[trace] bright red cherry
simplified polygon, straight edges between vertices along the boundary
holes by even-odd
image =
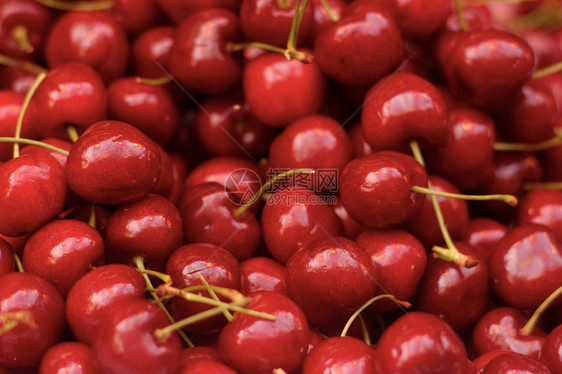
[[[108,205],[119,204],[135,201],[149,194],[156,184],[161,168],[161,161],[159,152],[154,142],[138,129],[126,123],[118,121],[101,121],[89,127],[72,146],[67,159],[66,173],[69,186],[76,194],[89,201]]]
[[[5,240],[0,238],[0,276],[10,272],[14,271],[15,262],[14,253],[14,248]]]
[[[9,137],[14,136],[18,117],[24,100],[24,94],[6,90],[0,90],[0,136],[5,136]],[[37,131],[32,121],[25,120],[21,130],[21,138],[31,138],[33,139],[37,137]],[[13,143],[2,143],[0,146],[0,161],[4,162],[7,161],[13,157]],[[24,116],[24,118],[30,119],[28,117]]]
[[[535,359],[516,353],[503,353],[490,361],[483,369],[482,374],[501,374],[522,373],[545,374],[551,374],[551,371],[543,364]]]
[[[138,35],[131,45],[131,64],[136,75],[145,78],[159,78],[164,76],[166,72],[162,69],[167,69],[169,60],[169,54],[174,41],[173,38],[175,31],[175,27],[164,25],[149,29]]]
[[[560,325],[551,331],[545,339],[543,343],[541,351],[539,355],[539,360],[543,363],[550,369],[552,373],[562,372],[562,325]]]
[[[116,0],[111,10],[113,16],[128,34],[134,35],[141,32],[162,21],[163,16],[157,3],[155,0]]]
[[[222,330],[219,337],[219,350],[226,363],[242,374],[262,374],[271,373],[278,368],[290,372],[299,368],[306,355],[309,339],[309,329],[306,317],[302,310],[288,297],[273,291],[258,291],[247,295],[252,299],[246,307],[252,310],[273,315],[276,319],[272,321],[267,321],[262,318],[241,313],[237,313],[232,320]]]
[[[220,362],[214,360],[204,359],[200,359],[185,367],[178,374],[236,374],[237,372],[230,367]]]
[[[284,127],[304,116],[316,113],[320,109],[326,94],[326,80],[319,68],[318,64],[314,62],[307,64],[294,60],[289,61],[280,53],[265,53],[246,64],[243,75],[243,87],[245,96],[251,110],[264,124],[274,127]]]
[[[101,266],[104,261],[104,242],[97,230],[84,222],[68,219],[53,221],[45,225],[31,235],[26,244],[22,258],[24,269],[28,272],[42,277],[52,283],[62,295],[66,296],[76,281],[89,271],[92,266]]]
[[[156,0],[158,4],[171,21],[177,24],[181,23],[181,21],[197,11],[212,8],[221,8],[236,12],[239,6],[240,0]]]
[[[90,346],[79,342],[69,341],[56,344],[51,346],[43,356],[39,368],[39,374],[57,374],[61,373],[84,374],[94,374],[98,372],[95,363],[94,354]]]
[[[2,284],[0,291],[0,315],[10,320],[8,313],[15,313],[12,319],[17,322],[16,326],[0,335],[0,365],[10,368],[32,367],[38,365],[45,351],[62,337],[65,325],[64,301],[57,289],[44,279],[29,273],[11,272],[0,277]],[[18,322],[17,314],[20,314],[20,321]],[[1,324],[5,326],[7,322]]]
[[[495,249],[496,243],[507,233],[508,229],[504,224],[486,217],[479,217],[470,220],[466,226],[462,240],[471,245],[477,252],[480,257],[487,261]]]
[[[372,297],[375,293],[377,287],[375,270],[367,254],[354,241],[341,237],[331,237],[312,242],[291,256],[286,266],[285,275],[285,282],[287,289],[287,293],[305,313],[309,322],[315,326],[327,326],[348,316]]]
[[[79,62],[89,65],[97,71],[106,83],[125,74],[129,58],[130,49],[126,34],[123,28],[111,14],[105,11],[71,11],[61,15],[52,27],[47,37],[45,45],[45,55],[49,68],[54,68],[69,62]]]
[[[274,291],[282,294],[286,294],[285,278],[283,265],[267,257],[253,257],[240,262],[241,284],[241,290],[243,294],[248,294],[255,291]]]
[[[320,32],[328,28],[336,22],[337,22],[333,17],[333,15],[337,16],[338,21],[341,17],[341,16],[348,3],[344,0],[328,0],[327,3],[331,9],[332,15],[328,12],[327,7],[324,7],[321,0],[313,0],[314,20],[313,37],[315,40]]]
[[[444,25],[451,12],[451,2],[446,0],[433,1],[430,7],[424,0],[402,0],[396,2],[396,19],[401,31],[409,38],[422,39],[437,31],[440,27]]]
[[[529,223],[531,222],[544,225],[552,229],[558,238],[562,239],[562,191],[542,189],[528,191],[520,200],[516,212],[516,224]]]

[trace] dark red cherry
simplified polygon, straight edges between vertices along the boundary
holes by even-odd
[[[92,347],[96,359],[96,363],[103,373],[147,373],[170,374],[177,373],[180,367],[182,344],[178,335],[174,332],[166,333],[161,336],[157,336],[155,331],[169,325],[169,321],[166,315],[160,307],[144,299],[128,299],[120,302],[120,307],[115,309],[101,322]]]
[[[236,374],[237,372],[233,369],[220,362],[214,360],[204,359],[199,359],[188,366],[183,368],[178,374]]]
[[[518,204],[516,212],[516,224],[531,223],[541,224],[552,229],[559,239],[562,239],[562,191],[545,189],[538,189],[529,191],[523,195]]]
[[[507,233],[508,229],[504,224],[486,217],[477,217],[469,221],[465,229],[462,240],[466,242],[474,248],[478,254],[479,257],[487,261],[495,249],[496,243]]]
[[[53,219],[62,211],[67,193],[67,187],[63,169],[57,160],[47,154],[38,154],[31,154],[23,155],[0,165],[0,217],[0,233],[10,236],[20,236],[34,231]]]
[[[141,274],[130,266],[118,264],[108,264],[96,268],[87,273],[79,279],[71,289],[66,299],[66,315],[69,326],[77,340],[87,344],[92,344],[101,322],[113,308],[120,307],[127,298],[143,298],[145,287],[145,282]]]
[[[240,277],[239,264],[235,257],[225,249],[216,245],[204,243],[193,243],[184,245],[175,250],[169,258],[166,264],[166,273],[171,276],[174,287],[181,288],[202,284],[201,275],[206,281],[210,285],[240,290]],[[177,321],[206,310],[212,307],[193,301],[189,301],[177,296],[172,299],[171,306],[171,312]],[[207,333],[219,330],[227,322],[222,314],[204,320],[186,327],[186,331]],[[208,291],[197,291],[201,295],[209,297]]]
[[[553,373],[562,372],[562,325],[560,325],[551,331],[545,339],[543,343],[541,351],[539,355],[539,360],[547,366],[551,371]]]
[[[177,206],[182,193],[183,189],[184,182],[186,178],[188,166],[185,158],[178,155],[169,153],[168,156],[171,164],[172,174],[172,184],[170,193],[168,199]]]
[[[422,367],[429,373],[465,373],[467,357],[463,343],[451,327],[445,322],[436,316],[423,312],[410,312],[400,317],[387,328],[382,335],[377,345],[377,352],[384,372],[400,374],[414,372]]]
[[[172,161],[167,153],[162,146],[155,142],[156,147],[157,147],[161,162],[160,174],[157,178],[156,184],[153,188],[152,192],[163,197],[168,198],[171,194],[174,182],[174,174]]]
[[[401,300],[410,300],[413,295],[426,267],[427,259],[426,250],[418,240],[406,231],[396,230],[368,230],[361,233],[355,240],[357,244],[361,246],[369,257],[374,268],[378,289],[377,294],[390,294]],[[374,311],[381,312],[396,309],[400,306],[391,300],[380,300],[371,306]]]
[[[311,242],[291,256],[286,266],[285,273],[285,282],[287,289],[287,293],[305,313],[310,324],[317,326],[327,326],[348,316],[370,299],[375,293],[377,287],[375,270],[368,256],[359,245],[348,239],[341,237],[332,237]]]
[[[512,306],[524,309],[535,309],[553,292],[562,284],[562,244],[552,230],[545,226],[533,223],[523,223],[512,228],[496,245],[496,249],[488,261],[490,274],[491,285],[494,292],[500,299]]]
[[[169,19],[178,24],[190,15],[200,10],[212,8],[221,8],[236,12],[239,6],[240,0],[156,0],[159,5]]]
[[[161,168],[161,161],[159,153],[154,142],[138,129],[126,123],[118,121],[101,121],[89,127],[72,146],[67,159],[66,173],[69,186],[76,194],[85,199],[92,202],[110,205],[131,202],[139,199],[150,193],[156,184]]]
[[[439,90],[430,82],[411,73],[400,72],[379,81],[366,94],[361,116],[362,129],[367,143],[375,150],[406,150],[411,140],[419,140],[422,146],[438,147],[444,145],[451,136],[451,131],[447,125],[446,118],[446,106]]]
[[[328,11],[327,8],[323,5],[321,0],[313,0],[314,20],[313,35],[314,41],[319,33],[324,30],[328,28],[336,22],[338,22],[333,18],[341,19],[341,16],[348,3],[344,0],[328,0],[327,3],[330,9],[331,15]]]
[[[209,9],[197,12],[191,15],[181,23],[175,33],[174,41],[170,51],[168,70],[170,74],[187,90],[207,94],[216,94],[232,88],[241,78],[242,69],[236,57],[229,53],[226,48],[227,42],[237,42],[240,38],[240,33],[238,20],[235,14],[227,10],[219,9]]]
[[[109,208],[98,204],[94,204],[95,224],[94,224],[96,229],[105,240],[107,229],[108,222],[112,212],[111,212]],[[88,203],[86,204],[82,204],[68,212],[64,215],[64,219],[73,219],[88,223],[90,222],[92,211],[92,204]]]
[[[26,244],[22,258],[24,269],[28,272],[39,276],[51,282],[63,296],[66,296],[76,281],[89,271],[92,266],[101,266],[104,261],[104,242],[97,230],[84,222],[68,219],[53,221],[45,225],[31,235]]]
[[[63,168],[66,166],[67,155],[60,153],[56,151],[50,150],[40,146],[32,145],[27,145],[20,149],[20,156],[29,153],[42,153],[50,155],[54,158],[60,163]],[[41,142],[64,150],[69,151],[72,145],[70,142],[56,138],[50,138],[46,139],[42,139]]]
[[[354,2],[346,7],[340,20],[318,34],[315,40],[313,52],[315,59],[323,72],[332,79],[341,84],[349,86],[366,87],[370,86],[397,68],[404,56],[404,43],[398,26],[389,12],[380,4],[365,0]]]
[[[246,308],[275,316],[275,321],[267,321],[259,317],[240,313],[235,314],[234,318],[224,327],[219,336],[219,350],[226,363],[242,374],[262,374],[271,373],[277,368],[282,369],[286,372],[291,372],[299,368],[306,355],[309,339],[309,329],[306,317],[301,309],[290,299],[284,295],[271,291],[258,291],[248,295],[251,299]]]
[[[523,335],[520,330],[527,322],[529,317],[519,310],[511,307],[499,307],[489,311],[482,316],[474,327],[472,333],[472,343],[478,355],[497,350],[507,350],[523,354],[531,357],[538,358],[546,334],[542,329],[535,327],[529,335]]]
[[[311,168],[315,169],[317,173],[322,173],[322,169],[336,169],[338,173],[351,160],[352,152],[350,139],[340,124],[330,117],[321,115],[309,115],[301,118],[287,126],[273,141],[269,149],[269,160],[271,168],[282,169]],[[322,192],[322,186],[317,185],[314,189],[315,192]]]
[[[451,12],[451,2],[446,0],[441,0],[432,2],[430,7],[424,0],[409,0],[405,1],[396,1],[396,19],[401,31],[409,38],[422,39],[437,31],[440,27],[444,25]]]
[[[180,112],[173,99],[172,95],[161,85],[149,85],[141,83],[134,78],[121,78],[113,81],[107,88],[108,102],[108,115],[110,119],[122,121],[134,126],[143,132],[156,142],[162,146],[166,146],[179,127],[180,121]]]
[[[551,374],[551,371],[543,364],[535,359],[516,353],[503,353],[490,361],[483,369],[482,374],[501,374],[522,373],[545,374]]]
[[[462,331],[475,323],[484,312],[488,304],[490,291],[488,271],[486,262],[479,258],[476,251],[468,244],[456,241],[455,245],[460,252],[480,261],[476,266],[469,268],[461,266],[452,262],[439,259],[432,256],[428,260],[427,267],[418,287],[414,304],[417,309],[436,315],[443,319],[457,331]]]
[[[157,3],[155,0],[116,0],[111,10],[113,16],[128,34],[134,35],[139,33],[162,21],[163,16]]]
[[[487,352],[477,356],[477,357],[472,360],[472,364],[476,369],[476,374],[481,374],[485,366],[494,358],[505,353],[508,353],[512,351],[504,350],[495,350],[493,351]]]
[[[239,215],[235,212],[240,206],[238,201],[234,200],[225,187],[215,182],[205,182],[185,189],[179,202],[178,207],[183,223],[183,233],[186,243],[209,243],[223,247],[231,253],[240,261],[250,257],[257,251],[261,238],[261,231],[259,222],[253,214],[247,211]]]
[[[219,352],[217,348],[209,346],[203,346],[199,346],[189,347],[182,350],[182,368],[185,369],[192,364],[197,361],[202,360],[210,360],[219,362],[223,362]]]
[[[496,131],[494,123],[485,113],[466,107],[460,107],[449,110],[447,116],[447,123],[453,136],[444,146],[428,149],[424,155],[430,172],[445,177],[462,190],[475,188],[485,185],[493,179],[493,145],[496,140]],[[467,175],[472,176],[467,179]]]
[[[264,125],[251,113],[248,105],[239,93],[228,92],[224,94],[212,96],[201,102],[201,106],[197,111],[194,122],[195,131],[206,152],[214,156],[230,156],[256,158],[262,156],[267,150],[275,134],[273,129]]]
[[[364,342],[356,338],[346,336],[344,337],[333,337],[324,340],[314,348],[305,358],[302,369],[303,374],[323,373],[334,372],[345,372],[361,374],[379,374],[378,367],[375,357],[375,349]]]
[[[302,6],[300,2],[291,0],[280,2],[276,0],[242,0],[239,13],[241,27],[246,40],[266,43],[281,47],[286,46],[293,21],[296,3]],[[305,11],[299,28],[297,44],[302,44],[307,41],[312,32],[314,16],[313,15],[313,5],[309,4]]]
[[[342,203],[339,195],[336,195],[337,201],[335,205],[331,205],[334,211],[338,217],[341,223],[343,231],[343,236],[353,240],[361,233],[368,229],[350,216],[345,208]]]
[[[359,122],[352,125],[349,129],[349,134],[352,145],[353,153],[354,158],[365,156],[373,152],[372,148],[366,141],[362,131],[361,123]]]
[[[70,11],[60,16],[50,30],[45,43],[45,56],[49,68],[54,68],[69,62],[79,62],[89,65],[97,71],[104,81],[108,82],[124,74],[129,60],[130,49],[126,34],[123,28],[111,14],[105,11]]]
[[[36,74],[22,69],[18,67],[10,66],[2,66],[0,69],[0,87],[4,90],[14,91],[18,93],[25,94],[33,84],[36,77]]]
[[[262,211],[261,220],[264,241],[270,255],[281,264],[285,264],[293,254],[315,239],[336,236],[340,236],[342,232],[341,223],[331,207],[318,195],[311,191],[292,187],[288,187],[275,192],[269,197]]]
[[[355,159],[349,162],[341,173],[340,182],[340,196],[343,204],[350,216],[365,226],[371,228],[380,228],[398,224],[410,220],[420,208],[424,200],[424,196],[411,191],[412,186],[427,186],[427,175],[425,170],[412,156],[392,151],[379,151],[360,158]]]
[[[500,28],[498,22],[494,19],[488,6],[481,6],[477,5],[473,6],[465,4],[462,8],[462,16],[467,30],[485,29],[494,28]],[[445,29],[448,31],[457,32],[461,31],[461,26],[459,22],[458,14],[455,12],[450,12],[445,24]]]
[[[538,29],[529,30],[523,33],[522,36],[532,48],[535,54],[536,64],[536,68],[539,69],[547,67],[556,63],[562,59],[562,51],[556,42],[555,38],[546,30]]]
[[[275,261],[266,257],[253,257],[240,262],[241,284],[241,292],[246,295],[255,291],[274,291],[282,294],[286,294],[284,266]]]
[[[15,262],[14,253],[14,249],[11,244],[4,239],[0,238],[0,276],[10,272],[14,271]]]
[[[75,374],[94,374],[98,372],[95,363],[94,354],[90,346],[79,342],[70,341],[59,343],[51,346],[43,356],[39,368],[39,374],[56,374],[65,372]]]
[[[41,55],[46,35],[53,21],[54,16],[49,8],[37,2],[29,0],[5,0],[0,6],[0,53],[6,55],[16,58],[36,58]]]
[[[536,62],[532,48],[520,37],[508,31],[496,30],[473,30],[459,35],[454,46],[445,60],[445,75],[452,92],[457,96],[480,108],[492,108],[499,109],[504,104],[508,103],[517,91],[532,74]]]
[[[24,99],[24,94],[6,90],[0,90],[0,136],[4,136],[9,137],[14,136],[16,129],[17,121]],[[37,137],[37,131],[32,121],[25,120],[21,130],[21,138],[30,138],[32,139]],[[2,143],[0,146],[0,161],[4,162],[7,161],[13,157],[13,149],[14,147],[12,143]]]
[[[314,62],[307,64],[294,60],[288,61],[281,53],[265,53],[246,64],[243,75],[243,88],[246,99],[252,113],[265,124],[274,127],[284,127],[304,116],[316,113],[320,109],[326,94],[326,80],[319,68],[318,64]]]
[[[13,318],[16,322],[16,326],[0,335],[0,364],[5,367],[14,368],[32,367],[38,365],[45,351],[61,338],[63,333],[65,324],[64,301],[59,292],[47,281],[35,275],[29,273],[11,272],[0,277],[1,286],[0,293],[0,315],[7,318],[7,322],[1,323],[4,327],[11,319],[6,313],[16,313]],[[17,313],[24,313],[17,322]]]
[[[413,219],[406,223],[407,230],[423,243],[426,248],[430,248],[434,245],[438,245],[443,243],[443,236],[436,217],[435,212],[430,195],[424,195],[424,200]],[[441,209],[449,233],[454,240],[460,240],[469,220],[468,204],[465,200],[459,199],[436,196],[437,201]],[[460,192],[454,185],[445,179],[433,175],[428,178],[432,185],[432,189],[438,191],[459,194]]]
[[[140,34],[132,43],[131,48],[131,64],[136,75],[145,78],[159,78],[164,76],[166,72],[162,69],[167,69],[169,60],[169,54],[174,41],[175,27],[164,25],[149,29]]]
[[[139,255],[147,259],[165,261],[173,251],[183,244],[183,224],[178,209],[166,198],[154,194],[150,194],[137,201],[122,205],[111,215],[107,227],[106,247],[108,251],[116,252],[133,257]]]

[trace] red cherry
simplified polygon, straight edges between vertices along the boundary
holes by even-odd
[[[123,75],[126,70],[129,58],[130,49],[126,33],[122,27],[111,14],[105,11],[71,11],[60,16],[50,30],[45,45],[45,55],[49,68],[54,68],[69,62],[80,62],[88,65],[97,70],[104,81],[108,82]]]
[[[107,229],[109,219],[111,215],[111,212],[108,208],[98,204],[95,204],[94,208],[95,220],[95,227],[105,241]],[[73,219],[88,223],[90,222],[92,211],[92,204],[84,204],[77,207],[66,214],[63,218],[66,219]]]
[[[332,337],[323,341],[319,344],[306,356],[302,369],[303,374],[323,373],[334,372],[345,372],[361,374],[375,374],[379,373],[378,364],[375,358],[375,349],[364,342],[356,338],[344,336],[346,337]]]
[[[150,194],[140,200],[130,203],[121,205],[111,216],[108,222],[106,244],[108,251],[115,251],[132,257],[139,255],[150,260],[166,260],[172,252],[183,244],[183,236],[182,219],[176,207],[167,199],[158,195]]]
[[[528,317],[519,310],[511,307],[500,307],[491,310],[484,314],[473,328],[472,335],[472,343],[478,355],[497,350],[507,350],[523,354],[527,356],[538,358],[539,353],[545,337],[546,333],[536,326],[529,335],[523,335],[520,330],[527,322]]]
[[[353,155],[354,158],[365,156],[373,152],[372,148],[366,141],[362,131],[361,123],[359,122],[352,125],[349,129],[349,135],[352,143]]]
[[[355,159],[348,163],[342,172],[340,180],[340,194],[343,204],[350,216],[365,226],[371,228],[382,228],[408,221],[418,212],[424,200],[424,196],[411,191],[411,186],[427,186],[427,175],[425,169],[412,157],[405,154],[392,151],[379,151],[360,158]]]
[[[345,208],[342,203],[340,198],[337,194],[337,201],[335,205],[332,205],[334,211],[338,217],[341,223],[343,230],[343,236],[353,240],[361,233],[368,229],[350,216]]]
[[[545,30],[537,29],[524,32],[522,36],[525,40],[532,48],[535,54],[536,64],[536,68],[541,69],[554,64],[561,60],[562,56],[562,52],[556,42],[555,38]]]
[[[169,60],[169,54],[174,41],[173,38],[175,31],[175,27],[163,25],[149,29],[138,35],[131,45],[131,62],[134,72],[139,76],[145,78],[159,78],[165,75],[165,71],[161,68],[167,69]]]
[[[240,373],[264,374],[273,372],[274,369],[279,368],[289,372],[296,370],[300,367],[305,356],[309,340],[309,329],[306,317],[302,311],[291,299],[279,293],[270,291],[258,291],[249,295],[251,299],[247,306],[248,309],[276,316],[274,321],[267,321],[262,318],[241,313],[237,313],[232,320],[222,330],[219,337],[219,351],[226,362]]]
[[[338,83],[349,86],[366,87],[370,86],[397,68],[404,56],[404,43],[398,26],[387,10],[380,4],[365,0],[360,0],[348,5],[344,11],[341,20],[319,33],[315,40],[313,53],[317,62],[324,73]]]
[[[542,225],[531,223],[524,223],[513,228],[496,244],[496,248],[488,262],[492,288],[495,294],[501,299],[512,306],[524,309],[535,309],[553,292],[562,284],[562,245],[560,241],[550,229]]]
[[[486,29],[501,28],[497,21],[493,18],[492,14],[488,6],[479,6],[477,5],[473,6],[465,4],[462,8],[462,16],[467,30]],[[459,21],[458,14],[455,12],[450,12],[446,20],[445,29],[448,31],[457,32],[462,31]]]
[[[487,352],[480,355],[471,361],[476,369],[476,374],[481,374],[485,366],[494,358],[505,353],[508,353],[512,351],[504,350],[496,350],[488,352]]]
[[[26,71],[18,67],[8,66],[0,67],[0,87],[4,90],[14,91],[18,93],[25,94],[33,84],[37,74],[30,72]]]
[[[62,372],[66,372],[76,374],[94,374],[98,372],[95,363],[94,354],[91,348],[83,343],[70,341],[56,344],[50,347],[43,356],[39,368],[39,374],[57,374]]]
[[[381,80],[370,89],[366,95],[361,117],[362,130],[366,140],[373,150],[405,150],[412,139],[419,140],[422,146],[427,145],[433,147],[444,145],[451,138],[451,132],[446,123],[445,103],[438,89],[430,82],[411,73],[400,72]]]
[[[182,345],[179,337],[174,331],[160,337],[155,335],[155,330],[163,328],[169,325],[169,321],[164,312],[156,305],[144,299],[129,299],[121,301],[120,307],[115,309],[100,323],[98,332],[92,346],[97,364],[103,374],[118,373],[131,373],[172,374],[177,373],[180,367]]]
[[[17,121],[24,99],[24,95],[19,93],[6,90],[0,90],[0,136],[5,136],[9,137],[14,135],[15,133]],[[33,121],[29,121],[25,120],[21,130],[21,138],[30,138],[32,139],[37,137],[37,131],[34,125]],[[4,162],[7,161],[13,157],[13,144],[9,143],[2,143],[0,146],[0,161]]]
[[[42,153],[50,155],[54,158],[60,163],[63,168],[66,166],[67,155],[60,153],[56,151],[49,150],[43,147],[34,145],[27,145],[20,149],[20,156],[29,153]],[[64,150],[69,151],[72,145],[70,142],[55,138],[50,138],[41,140],[42,143],[54,146]]]
[[[91,266],[101,266],[104,261],[104,246],[103,239],[97,231],[87,224],[79,221],[66,219],[50,222],[42,227],[30,236],[25,247],[23,257],[23,266],[26,271],[44,278],[52,283],[62,295],[66,296],[76,281],[89,271]]]
[[[116,0],[111,10],[113,16],[128,34],[136,34],[141,32],[162,21],[162,14],[156,0]]]
[[[108,205],[125,203],[137,200],[149,194],[156,184],[161,167],[161,162],[158,150],[154,142],[138,129],[126,123],[118,121],[101,121],[89,127],[72,146],[67,159],[66,173],[69,186],[76,194],[89,201]]]
[[[47,154],[29,154],[18,157],[0,165],[0,214],[3,218],[0,222],[0,233],[10,236],[20,236],[34,231],[53,219],[62,211],[67,193],[67,188],[63,169],[57,160]]]
[[[291,256],[286,266],[285,273],[285,281],[289,297],[296,302],[306,315],[309,322],[316,326],[327,326],[348,316],[372,297],[377,288],[375,270],[367,254],[354,241],[341,237],[332,237],[311,242]]]
[[[275,0],[242,0],[239,13],[241,27],[245,37],[247,40],[266,43],[277,46],[285,46],[290,32],[293,21],[296,5],[301,2],[290,0],[284,1],[283,4]],[[313,22],[313,5],[311,3],[305,10],[299,29],[297,44],[302,44],[307,41],[312,32]]]
[[[427,259],[426,251],[420,242],[413,236],[407,232],[399,230],[369,230],[361,233],[355,240],[364,250],[369,257],[374,268],[378,289],[377,294],[390,294],[401,300],[410,300],[413,295],[426,267]],[[374,311],[382,312],[396,309],[400,306],[391,300],[381,300],[371,306]]]
[[[209,9],[197,12],[191,15],[181,23],[175,33],[173,44],[170,51],[168,71],[185,89],[207,94],[216,94],[230,89],[240,80],[242,69],[237,59],[226,50],[226,43],[240,40],[240,33],[238,20],[235,14],[227,10],[219,9]],[[189,60],[189,64],[184,63]]]
[[[551,371],[553,373],[562,372],[562,325],[560,325],[551,331],[545,339],[542,346],[541,351],[539,355],[539,360],[547,366]]]
[[[157,85],[149,85],[138,82],[135,78],[121,78],[113,81],[107,88],[108,102],[108,113],[110,119],[126,122],[136,127],[143,132],[160,145],[166,146],[179,127],[180,119],[180,113],[171,95],[163,86]]]
[[[508,229],[504,224],[486,217],[480,217],[469,220],[464,233],[462,240],[466,242],[474,248],[478,254],[479,257],[487,261],[495,249],[496,243],[507,233]]]
[[[241,284],[241,292],[246,295],[252,292],[259,291],[274,291],[282,294],[286,294],[284,267],[277,262],[269,258],[263,257],[253,257],[240,262]]]
[[[453,330],[448,324],[432,314],[421,312],[409,312],[396,320],[385,330],[377,345],[377,351],[384,372],[399,374],[404,373],[413,373],[421,367],[428,372],[435,373],[465,373],[467,357],[463,343]]]
[[[275,127],[284,127],[304,116],[316,113],[320,108],[326,94],[326,80],[315,62],[305,64],[295,60],[289,61],[280,53],[265,53],[246,64],[243,75],[243,87],[245,96],[251,110],[264,124]]]
[[[236,374],[236,371],[220,362],[212,360],[204,359],[199,359],[188,366],[183,368],[178,374]]]
[[[14,271],[15,261],[14,254],[14,250],[12,246],[4,239],[0,238],[0,276],[8,273]]]
[[[320,32],[328,28],[339,20],[347,4],[345,0],[329,0],[326,2],[330,8],[330,12],[328,12],[328,9],[323,5],[321,0],[313,0],[314,8],[313,6],[314,14],[314,18],[313,37],[315,40]]]
[[[516,224],[531,223],[541,224],[550,228],[556,234],[558,238],[562,239],[562,191],[542,189],[528,191],[520,200],[516,212]]]
[[[490,361],[485,367],[482,372],[482,374],[507,374],[523,372],[538,374],[551,374],[551,371],[544,365],[535,359],[516,353],[503,353]]]
[[[14,328],[0,335],[0,364],[9,368],[18,368],[34,366],[38,365],[45,351],[62,337],[65,324],[64,313],[64,301],[58,290],[47,281],[35,275],[28,273],[14,272],[1,276],[2,287],[0,291],[0,316],[9,313],[27,313],[28,321],[19,322]],[[5,321],[2,326],[7,326]]]
[[[99,74],[91,67],[82,63],[69,63],[54,68],[48,72],[43,82],[39,85],[30,102],[29,110],[39,134],[44,138],[53,137],[68,140],[66,126],[71,125],[81,130],[85,129],[94,123],[106,119],[107,115],[107,94],[105,86]]]
[[[188,165],[185,159],[179,155],[175,154],[167,154],[171,164],[172,174],[172,185],[170,193],[168,199],[177,206],[182,193],[183,193],[183,188],[184,182],[186,178]]]
[[[396,1],[397,7],[397,14],[396,18],[401,30],[405,36],[418,39],[426,37],[438,30],[441,26],[445,24],[447,18],[451,12],[451,2],[446,0],[441,0],[432,2],[430,7],[422,0],[409,0],[405,1]]]
[[[341,225],[332,208],[324,203],[320,196],[311,191],[290,187],[277,191],[271,195],[264,206],[261,217],[261,224],[264,240],[269,254],[277,261],[282,264],[286,264],[290,257],[307,244],[318,238],[324,238],[341,235]]]
[[[202,275],[208,284],[238,290],[240,289],[240,277],[239,264],[235,257],[225,249],[216,245],[204,243],[194,243],[181,246],[172,253],[166,264],[166,273],[171,276],[174,287],[181,288],[203,284],[201,277]],[[210,306],[193,301],[187,301],[180,297],[173,297],[171,305],[171,311],[177,321],[211,308]],[[188,326],[185,329],[191,332],[203,332],[207,333],[219,330],[227,321],[221,314]],[[201,295],[209,296],[207,291],[196,291]]]
[[[165,13],[174,23],[178,24],[190,15],[200,10],[212,8],[221,8],[236,12],[239,6],[240,0],[156,0],[158,4]]]
[[[142,298],[144,294],[145,282],[141,274],[136,270],[126,265],[116,264],[107,264],[94,269],[87,273],[78,280],[71,289],[66,299],[66,315],[68,323],[75,337],[80,341],[87,344],[92,344],[101,322],[113,308],[120,307],[124,300],[131,298]]]
[[[179,202],[178,206],[183,222],[183,232],[186,242],[195,243],[209,243],[223,247],[241,261],[252,256],[257,249],[261,239],[261,231],[259,223],[250,211],[239,215],[234,212],[239,206],[225,188],[216,182],[205,182],[190,188],[186,188]]]

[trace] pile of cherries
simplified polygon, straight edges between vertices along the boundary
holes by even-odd
[[[341,373],[441,373],[445,374],[562,373],[562,72],[562,5],[559,0],[496,1],[428,0],[163,0],[0,0],[0,373],[146,373],[169,374],[206,373],[290,374]]]

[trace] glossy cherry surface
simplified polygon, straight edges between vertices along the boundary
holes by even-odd
[[[141,77],[148,78],[159,78],[166,75],[162,68],[166,69],[169,61],[169,54],[174,41],[173,37],[175,32],[175,27],[163,25],[151,28],[138,35],[131,45],[131,63],[136,74]]]
[[[438,30],[445,22],[451,11],[451,3],[445,0],[441,0],[432,2],[430,7],[422,0],[396,1],[396,18],[399,26],[404,35],[411,38],[418,39],[426,37]]]
[[[73,145],[68,155],[66,171],[67,179],[70,188],[81,197],[92,202],[111,205],[125,203],[137,200],[149,194],[156,184],[161,168],[161,161],[159,153],[154,142],[138,129],[126,123],[118,121],[102,121],[90,126],[87,130]]]
[[[556,373],[562,371],[562,325],[561,325],[552,330],[545,339],[542,346],[541,351],[539,355],[539,360],[543,363],[550,369],[552,373]]]
[[[251,299],[246,308],[275,316],[275,321],[266,321],[261,318],[241,313],[237,313],[232,320],[222,330],[219,337],[219,351],[226,362],[240,373],[271,373],[275,368],[280,368],[288,372],[298,369],[301,365],[307,351],[309,336],[309,329],[306,317],[300,308],[289,298],[276,292],[268,291],[258,291],[248,295]]]
[[[539,189],[529,191],[521,198],[517,207],[515,220],[517,224],[528,223],[534,223],[541,224],[548,227],[554,231],[558,238],[562,238],[562,192],[557,190]]]
[[[38,365],[45,351],[61,338],[63,333],[65,324],[64,301],[59,292],[47,281],[37,276],[27,273],[13,272],[0,277],[3,286],[0,291],[0,314],[11,313],[28,313],[28,318],[21,321],[12,329],[0,335],[0,365],[10,368],[32,367]]]
[[[186,18],[191,14],[197,11],[210,8],[218,8],[227,9],[233,11],[237,10],[239,6],[240,0],[180,0],[182,1],[174,0],[155,0],[167,16],[174,22],[179,24],[182,20]]]
[[[464,232],[463,238],[462,240],[466,242],[474,248],[480,257],[487,261],[495,249],[496,243],[507,233],[508,229],[506,225],[492,219],[484,217],[477,217],[469,221]]]
[[[483,369],[482,374],[499,374],[522,373],[547,374],[551,374],[551,372],[545,365],[534,359],[521,354],[513,353],[504,353],[491,360]]]
[[[37,275],[51,282],[63,296],[66,296],[76,281],[89,271],[92,266],[101,266],[104,261],[104,241],[96,229],[81,221],[66,219],[53,221],[43,226],[29,237],[25,247],[22,260],[24,268],[27,272]]]
[[[283,265],[267,257],[257,257],[255,256],[245,260],[240,263],[241,283],[241,289],[242,293],[247,294],[257,291],[274,291],[282,294],[286,294],[285,278]]]
[[[305,313],[310,324],[317,326],[324,326],[329,325],[348,316],[370,299],[375,293],[377,287],[375,270],[368,255],[354,241],[341,237],[332,237],[311,242],[291,256],[286,266],[285,273],[285,282],[287,289],[287,293]]]
[[[56,374],[60,373],[79,374],[94,374],[98,372],[95,363],[94,353],[88,345],[78,342],[69,341],[56,344],[50,347],[48,351],[43,356],[39,368],[39,374]]]
[[[343,230],[343,236],[353,240],[361,233],[368,229],[350,216],[345,208],[342,203],[339,195],[336,195],[337,200],[336,204],[332,206],[341,223]]]
[[[230,367],[220,362],[212,360],[205,359],[201,359],[194,362],[188,366],[183,368],[178,374],[236,374],[236,371]]]

